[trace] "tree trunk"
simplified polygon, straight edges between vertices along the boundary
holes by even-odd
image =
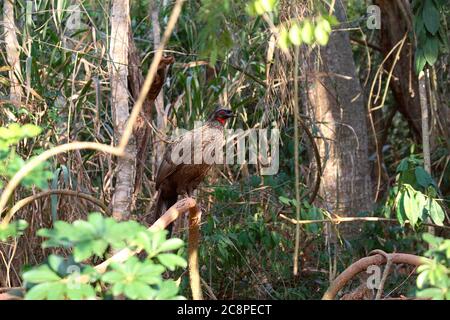
[[[3,7],[3,18],[4,34],[7,62],[11,69],[9,72],[10,86],[10,99],[12,103],[20,104],[23,93],[21,86],[21,81],[22,77],[20,63],[20,51],[16,33],[16,29],[14,17],[14,0],[4,0]]]
[[[320,137],[317,142],[323,165],[322,183],[320,193],[323,201],[319,204],[330,212],[342,216],[351,216],[363,211],[368,211],[372,209],[370,170],[368,156],[368,130],[366,116],[367,115],[360,84],[357,75],[348,32],[344,31],[332,31],[327,47],[322,47],[316,57],[321,64],[315,70],[311,70],[307,75],[309,79],[307,93],[310,104],[310,112],[315,121]],[[347,20],[343,3],[338,0],[335,4],[335,16],[342,22]],[[342,229],[343,235],[351,238],[356,235],[355,227],[346,227]]]
[[[113,0],[111,12],[111,30],[110,57],[111,61],[109,65],[111,81],[111,105],[114,124],[114,136],[117,143],[122,135],[127,121],[129,117],[129,106],[127,81],[128,71],[128,64],[129,26],[130,22],[129,11],[129,0]],[[113,217],[118,220],[128,219],[131,209],[131,198],[133,190],[135,178],[136,160],[136,146],[134,137],[132,135],[125,149],[126,157],[117,158],[116,176],[115,187],[112,201]]]

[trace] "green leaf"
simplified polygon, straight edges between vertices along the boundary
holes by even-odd
[[[23,275],[23,279],[28,282],[33,283],[39,283],[53,281],[57,281],[61,279],[48,265],[43,265],[36,268],[26,272]]]
[[[440,22],[440,15],[438,10],[434,4],[432,0],[425,0],[425,3],[424,8],[422,12],[422,16],[424,24],[426,28],[431,34],[435,35],[438,30],[439,30]]]
[[[119,272],[115,271],[108,271],[101,277],[102,281],[106,282],[107,283],[111,283],[111,284],[123,281],[125,279],[125,275]]]
[[[308,20],[306,20],[303,25],[301,29],[301,37],[304,43],[305,43],[309,45],[313,43],[314,39],[314,29],[312,23]]]
[[[314,31],[314,35],[316,40],[320,45],[325,46],[328,42],[331,29],[331,27],[328,21],[326,20],[322,20],[317,24]]]
[[[290,43],[290,36],[288,31],[284,28],[282,28],[280,32],[279,38],[278,41],[278,46],[283,50],[288,50]]]
[[[423,187],[426,188],[430,185],[433,184],[433,180],[429,173],[425,171],[423,167],[418,166],[418,167],[415,168],[415,176],[418,184]]]
[[[63,265],[65,264],[65,259],[62,257],[57,255],[51,254],[48,258],[48,264],[53,271],[58,272]]]
[[[443,290],[439,288],[430,288],[422,290],[421,290],[417,292],[417,297],[430,298],[431,298],[434,300],[443,300],[444,296],[443,294]]]
[[[289,31],[289,39],[291,43],[297,46],[301,45],[302,44],[301,31],[301,30],[298,24],[296,23],[294,23],[291,27]]]
[[[424,55],[423,51],[421,48],[417,48],[415,54],[415,69],[416,75],[419,75],[421,71],[423,71],[424,68],[426,63],[426,59]]]
[[[46,289],[48,290],[47,297],[48,300],[63,300],[65,296],[66,287],[65,284],[64,284],[60,282],[52,282],[54,283],[50,283],[50,286]]]
[[[289,206],[291,205],[291,199],[288,198],[283,196],[279,196],[279,198],[278,198],[281,203],[286,205]]]
[[[443,209],[436,200],[432,199],[430,199],[429,207],[428,207],[431,218],[436,225],[443,226],[443,222],[445,219],[445,214]]]
[[[26,292],[25,297],[26,300],[43,300],[47,298],[49,291],[53,289],[52,288],[53,283],[49,282],[46,282],[32,287],[31,289]]]
[[[439,52],[439,40],[436,36],[434,37],[428,37],[425,43],[424,48],[424,54],[425,58],[429,65],[434,65],[437,60]]]
[[[30,138],[38,136],[42,131],[42,129],[38,126],[31,124],[26,124],[22,126],[22,133],[24,137],[30,137]]]
[[[74,247],[73,252],[73,256],[75,261],[78,262],[84,261],[92,256],[93,252],[92,242],[90,241],[84,241],[80,243],[79,243]]]
[[[155,292],[154,290],[144,283],[135,281],[124,286],[124,292],[126,296],[132,299],[150,299],[154,296]]]
[[[403,200],[403,205],[405,212],[405,214],[408,219],[410,223],[413,228],[415,226],[418,220],[419,216],[419,214],[416,210],[416,201],[414,197],[414,194],[408,189],[406,189],[404,193]]]
[[[183,268],[187,268],[187,264],[186,260],[179,256],[174,254],[166,253],[168,254],[159,254],[157,257],[160,262],[169,269],[169,270],[174,271],[177,266],[179,266]]]
[[[417,283],[417,286],[419,289],[423,288],[424,284],[427,282],[427,278],[428,276],[429,270],[425,270],[418,275],[416,283]]]
[[[72,300],[76,300],[93,299],[97,296],[94,289],[91,285],[87,284],[76,284],[78,285],[72,288],[67,288],[67,297]]]
[[[168,299],[173,298],[178,294],[179,289],[176,283],[172,280],[165,280],[160,287],[160,289],[156,297],[156,299],[160,300],[164,300]]]
[[[431,245],[437,247],[442,242],[443,238],[437,237],[429,233],[424,233],[422,236],[423,240],[430,244]]]
[[[180,248],[184,245],[184,241],[180,239],[174,238],[167,240],[160,245],[159,250],[160,251],[168,251],[175,250]]]

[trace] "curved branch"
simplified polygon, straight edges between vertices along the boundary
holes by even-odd
[[[377,254],[377,255],[366,257],[359,260],[351,265],[338,276],[331,284],[323,296],[321,300],[333,300],[337,294],[347,283],[351,279],[361,272],[365,270],[372,265],[380,265],[386,263],[386,259],[382,254]],[[419,266],[428,260],[427,258],[415,255],[410,254],[398,253],[387,254],[387,255],[393,264],[398,264],[402,263],[411,265],[415,266]]]
[[[91,202],[100,207],[105,214],[110,215],[111,214],[107,206],[101,201],[94,197],[87,194],[76,191],[70,190],[66,190],[49,190],[41,192],[23,199],[14,204],[14,206],[9,210],[8,215],[11,216],[24,207],[34,201],[40,198],[55,194],[63,195],[81,198]]]
[[[118,148],[98,143],[90,142],[73,142],[54,147],[44,152],[33,158],[22,167],[12,178],[7,184],[0,197],[0,214],[2,213],[10,197],[13,193],[16,187],[20,184],[21,180],[25,177],[43,162],[56,155],[68,151],[84,149],[91,149],[113,154],[117,156],[124,156],[123,150]],[[9,223],[13,215],[8,212],[0,224],[4,226]]]

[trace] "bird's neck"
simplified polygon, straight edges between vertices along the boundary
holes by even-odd
[[[214,120],[210,120],[208,123],[209,126],[212,127],[220,129],[223,129],[225,124],[225,120],[223,119],[212,119]]]

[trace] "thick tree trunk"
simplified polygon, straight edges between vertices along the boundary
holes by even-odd
[[[129,0],[115,0],[112,2],[111,17],[111,24],[110,61],[111,93],[111,105],[114,123],[114,138],[118,141],[122,135],[127,121],[129,117],[129,99],[127,82],[128,70],[128,64],[129,26],[130,22],[129,11]],[[112,202],[113,216],[118,220],[128,219],[131,209],[131,198],[134,186],[136,165],[136,145],[133,135],[128,142],[125,152],[127,157],[117,158],[116,176],[115,187]]]
[[[11,69],[9,72],[10,86],[10,101],[16,104],[20,104],[23,93],[21,86],[21,81],[22,77],[20,65],[20,51],[16,33],[16,29],[14,17],[14,0],[4,0],[3,7],[3,18],[4,34],[7,62]]]
[[[307,93],[310,104],[310,112],[315,121],[320,137],[317,141],[323,164],[323,171],[321,187],[321,206],[333,213],[342,216],[351,216],[363,211],[368,211],[372,209],[370,170],[368,156],[368,130],[366,116],[367,115],[360,84],[357,76],[348,31],[333,31],[327,46],[321,48],[317,56],[319,63],[318,70],[312,70],[307,76],[312,78],[308,84]],[[335,4],[335,14],[339,21],[347,21],[343,3],[338,0]],[[342,230],[345,236],[353,237],[356,230],[350,226]]]

